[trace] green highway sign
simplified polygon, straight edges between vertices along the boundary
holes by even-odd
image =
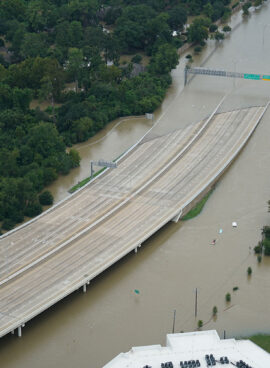
[[[244,74],[244,79],[261,80],[260,79],[260,75],[256,74]]]
[[[266,80],[270,80],[270,75],[264,75],[263,74],[262,79]]]

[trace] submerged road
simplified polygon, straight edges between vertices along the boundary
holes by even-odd
[[[144,140],[119,159],[117,169],[109,169],[84,188],[31,222],[2,236],[0,242],[0,337],[19,328],[19,333],[26,322],[80,287],[85,287],[95,277],[129,252],[139,247],[148,238],[170,220],[178,221],[202,194],[208,190],[228,166],[249,138],[265,111],[266,107],[254,107],[210,116],[207,120],[169,134],[149,140]]]

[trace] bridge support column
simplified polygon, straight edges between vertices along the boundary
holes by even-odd
[[[179,213],[174,217],[172,219],[173,222],[177,223],[179,220],[182,214],[182,208]]]
[[[19,326],[18,329],[18,337],[22,337],[22,326]]]
[[[12,330],[11,333],[13,336],[15,331],[13,330]]]
[[[134,251],[136,254],[138,249],[137,248],[139,247],[135,247]]]
[[[84,284],[83,287],[83,292],[86,293],[86,286],[88,285]]]

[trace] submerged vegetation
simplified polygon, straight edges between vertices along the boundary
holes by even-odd
[[[213,189],[207,193],[202,199],[201,201],[197,203],[195,207],[190,210],[181,220],[185,221],[193,218],[199,215],[201,212],[205,204],[212,193],[213,191]]]

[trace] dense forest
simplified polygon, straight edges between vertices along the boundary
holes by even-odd
[[[202,43],[214,29],[212,23],[221,17],[226,18],[230,15],[229,0],[46,0],[1,0],[0,5],[0,220],[2,229],[7,230],[23,220],[25,216],[31,217],[40,213],[43,205],[53,203],[49,192],[39,196],[45,186],[51,183],[60,174],[67,174],[70,169],[79,165],[80,158],[76,150],[66,148],[77,142],[81,142],[92,136],[110,121],[120,116],[131,115],[138,115],[153,111],[160,105],[171,82],[170,72],[178,63],[177,49],[186,41]],[[203,18],[195,20],[186,32],[182,32],[188,15],[204,14]],[[47,102],[47,109],[30,108],[32,101]],[[123,54],[130,55],[129,62],[120,60]],[[147,58],[148,62],[142,65],[142,56]]]

